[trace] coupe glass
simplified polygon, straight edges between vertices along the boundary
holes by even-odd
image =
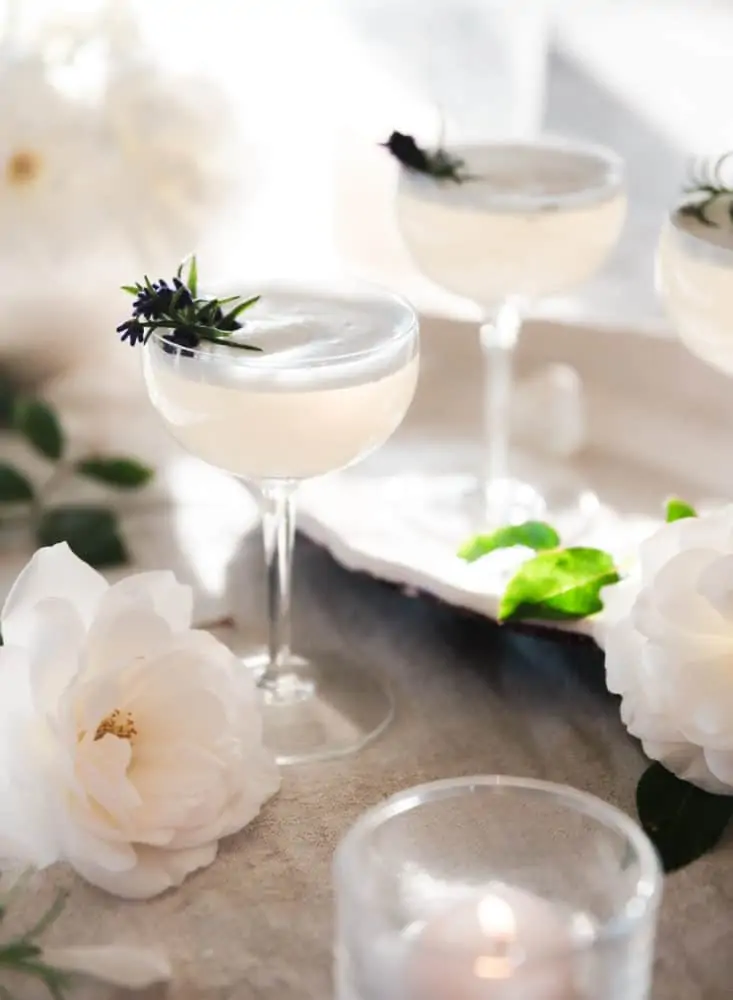
[[[658,250],[656,274],[658,291],[664,307],[681,340],[691,352],[712,366],[733,375],[733,223],[729,214],[730,200],[722,198],[705,213],[710,220],[708,224],[678,208],[672,212],[662,231]]]
[[[337,848],[334,866],[336,905],[336,1000],[646,1000],[650,985],[654,935],[663,879],[655,850],[640,828],[622,812],[585,793],[543,781],[497,776],[478,776],[439,781],[399,793],[362,816]]]
[[[478,305],[485,317],[479,333],[485,368],[484,444],[485,464],[478,476],[471,477],[464,496],[449,495],[448,500],[467,514],[471,527],[491,526],[541,515],[549,508],[555,518],[577,514],[584,492],[576,489],[567,470],[526,463],[521,477],[511,475],[509,460],[509,420],[512,395],[512,362],[524,314],[539,299],[574,288],[599,269],[620,236],[627,210],[623,162],[611,150],[574,139],[548,137],[530,141],[501,141],[449,147],[449,152],[464,162],[464,181],[444,181],[402,168],[397,193],[397,221],[407,248],[422,273],[438,285]]]
[[[269,641],[267,666],[259,681],[263,699],[265,738],[282,765],[337,756],[356,750],[385,727],[394,710],[389,687],[378,673],[339,656],[321,655],[312,660],[290,652],[291,572],[295,524],[295,497],[299,482],[353,464],[384,443],[401,423],[415,392],[419,362],[418,321],[410,305],[399,297],[370,286],[338,282],[324,286],[265,283],[252,290],[262,298],[242,316],[243,327],[237,339],[262,347],[261,353],[203,343],[195,351],[171,345],[162,335],[152,334],[144,349],[144,372],[151,400],[172,435],[192,454],[254,485],[261,501],[268,582]]]

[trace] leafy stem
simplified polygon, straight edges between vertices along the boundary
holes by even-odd
[[[0,525],[27,525],[36,545],[49,545],[65,541],[79,557],[96,567],[108,567],[127,562],[127,549],[121,536],[117,512],[100,504],[63,504],[56,501],[57,490],[71,478],[78,477],[120,490],[136,490],[148,483],[154,472],[138,461],[127,457],[90,455],[81,460],[72,460],[68,457],[65,436],[60,422],[53,410],[40,400],[28,397],[8,398],[6,389],[5,409],[10,415],[10,429],[23,438],[30,447],[52,465],[51,472],[43,486],[36,486],[21,469],[0,460]]]
[[[30,929],[23,933],[0,943],[0,970],[26,975],[41,981],[52,1000],[64,1000],[66,989],[69,985],[70,980],[68,975],[50,965],[44,960],[42,947],[37,943],[37,939],[48,930],[60,915],[66,903],[67,892],[59,892],[50,907]],[[4,998],[11,995],[3,985],[0,989],[0,997]],[[0,908],[0,921],[4,917],[7,907],[7,900]]]

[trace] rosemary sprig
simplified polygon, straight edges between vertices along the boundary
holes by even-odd
[[[12,995],[2,982],[2,972],[9,972],[29,976],[43,983],[50,997],[54,1000],[64,1000],[70,980],[67,974],[51,966],[44,961],[42,948],[37,942],[37,938],[43,934],[59,916],[63,909],[67,898],[67,892],[60,892],[51,906],[41,918],[27,931],[6,941],[0,941],[0,998],[4,1000]],[[0,901],[0,923],[6,914],[8,899]]]
[[[729,151],[713,161],[706,159],[694,164],[690,172],[690,180],[683,190],[685,195],[693,199],[684,203],[678,210],[680,214],[688,218],[693,218],[703,225],[717,228],[720,224],[710,218],[708,212],[719,198],[733,195],[733,188],[726,184],[723,175],[723,166],[733,155],[733,151]],[[727,211],[729,218],[733,223],[733,197]]]
[[[412,136],[394,131],[386,142],[382,144],[403,166],[410,170],[427,175],[439,180],[450,180],[456,183],[461,183],[469,178],[463,171],[466,164],[462,159],[452,156],[440,146],[432,151],[428,151],[419,146]]]
[[[189,262],[187,278],[183,280],[183,263],[179,266],[176,275],[170,283],[162,279],[153,283],[146,275],[142,282],[123,286],[123,290],[135,297],[131,317],[116,328],[122,339],[133,346],[139,343],[145,344],[156,329],[171,330],[163,338],[172,348],[180,348],[182,354],[189,353],[203,341],[243,350],[259,352],[262,348],[232,339],[232,334],[242,327],[238,317],[259,300],[259,295],[246,298],[235,296],[222,299],[198,297],[198,275],[196,257],[192,256]]]

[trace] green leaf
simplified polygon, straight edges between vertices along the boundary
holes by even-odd
[[[262,296],[256,295],[240,302],[226,314],[219,323],[219,329],[224,329],[226,325],[237,320],[238,316],[244,311],[248,309],[259,301]]]
[[[458,556],[468,562],[473,562],[496,550],[518,546],[523,546],[538,551],[557,548],[560,544],[560,538],[554,528],[544,522],[528,521],[521,524],[502,527],[491,533],[474,536],[462,545],[458,551]]]
[[[9,503],[20,503],[33,501],[34,491],[31,483],[23,474],[9,464],[0,462],[0,504]]]
[[[78,462],[75,467],[75,471],[81,475],[107,485],[124,489],[136,489],[145,485],[150,481],[154,474],[152,469],[133,459],[114,457],[90,458]]]
[[[134,296],[138,294],[141,289],[139,285],[123,285],[120,289]]]
[[[16,401],[13,418],[14,427],[22,434],[36,450],[51,460],[58,460],[62,456],[64,448],[63,434],[57,417],[50,407],[40,401],[28,398],[22,398]]]
[[[658,850],[665,872],[671,872],[683,867],[712,850],[718,844],[733,814],[733,796],[711,794],[678,778],[659,763],[654,763],[645,772],[638,783],[636,795],[637,810],[641,825]]]
[[[697,511],[688,503],[678,498],[671,498],[666,502],[665,515],[665,521],[669,523],[682,519],[698,517]]]
[[[39,546],[46,546],[66,541],[78,557],[95,567],[108,567],[122,564],[128,561],[128,553],[119,532],[119,526],[116,514],[108,508],[92,505],[69,505],[49,508],[43,513],[36,532],[36,541]]]
[[[189,289],[192,297],[195,299],[197,295],[198,279],[197,260],[195,255],[192,255],[190,259],[187,283]]]
[[[522,564],[507,586],[500,603],[498,618],[500,622],[528,618],[551,620],[570,620],[586,617],[602,610],[601,587],[618,582],[619,576],[611,555],[599,549],[586,547],[572,547],[543,552]]]
[[[16,394],[16,389],[11,381],[1,373],[0,375],[0,428],[5,428],[11,426]]]

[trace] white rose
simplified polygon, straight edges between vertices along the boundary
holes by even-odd
[[[249,673],[238,668],[233,655],[209,634],[191,629],[192,595],[170,572],[138,573],[112,586],[62,544],[38,551],[16,581],[0,616],[4,645],[0,650],[0,856],[41,867],[63,859],[94,885],[128,898],[148,898],[182,882],[190,872],[213,863],[219,840],[246,826],[280,785],[276,765],[263,745],[256,691]]]
[[[604,611],[596,636],[605,651],[607,688],[622,697],[621,715],[629,732],[641,740],[645,753],[685,780],[714,793],[733,794],[733,506],[711,514],[666,524],[640,546],[639,567],[629,579],[603,590]]]

